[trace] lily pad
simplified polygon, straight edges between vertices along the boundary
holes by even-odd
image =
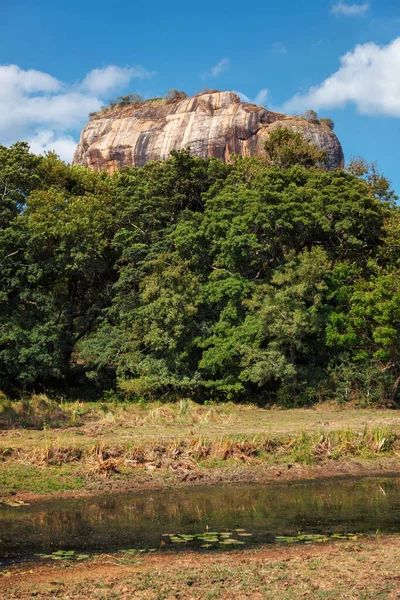
[[[337,539],[350,540],[358,540],[358,534],[336,533],[331,534],[299,534],[296,536],[275,536],[275,542],[280,543],[285,543],[289,544],[298,543],[310,544],[315,543],[322,543]]]
[[[83,560],[91,557],[86,554],[79,554],[72,550],[67,551],[63,550],[58,550],[50,554],[46,554],[40,553],[34,555],[36,556],[53,560]]]
[[[21,500],[7,499],[3,499],[5,500],[0,500],[0,505],[11,507],[29,506],[29,503],[27,503]]]

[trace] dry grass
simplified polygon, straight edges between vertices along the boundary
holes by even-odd
[[[328,466],[350,458],[365,459],[375,458],[396,460],[400,470],[400,416],[396,411],[341,408],[334,405],[323,405],[310,409],[279,410],[229,404],[202,406],[187,400],[174,404],[154,404],[54,402],[42,394],[27,400],[13,403],[3,399],[2,428],[0,434],[0,490],[6,493],[12,490],[30,491],[28,476],[24,477],[23,468],[30,472],[32,467],[52,470],[52,477],[57,476],[57,468],[69,465],[71,476],[84,478],[85,486],[96,477],[139,481],[147,472],[146,481],[161,474],[178,481],[209,480],[212,473],[222,470],[226,472],[238,464],[243,469],[265,469],[282,465]],[[14,478],[9,476],[13,466],[17,466]]]
[[[139,468],[173,468],[177,465],[185,465],[189,468],[227,461],[254,462],[266,461],[280,463],[292,462],[300,464],[311,465],[328,460],[336,460],[347,457],[366,457],[392,455],[400,456],[400,433],[395,432],[387,428],[366,428],[362,431],[347,429],[336,430],[329,432],[302,433],[289,436],[224,436],[212,439],[194,435],[188,438],[162,439],[149,441],[117,443],[98,441],[91,445],[75,443],[66,445],[59,441],[47,440],[43,446],[27,448],[17,446],[0,449],[0,455],[4,461],[15,461],[42,466],[59,466],[72,463],[85,463],[96,472],[107,473],[118,472],[123,465]]]
[[[62,429],[65,434],[70,429],[78,428],[86,435],[109,435],[110,431],[116,436],[120,430],[134,432],[136,436],[151,437],[158,437],[161,430],[165,436],[174,436],[177,429],[186,435],[206,431],[208,436],[225,434],[252,435],[259,433],[267,433],[275,435],[314,431],[319,428],[326,430],[337,429],[347,427],[358,430],[368,427],[385,425],[400,429],[400,412],[385,409],[340,407],[336,404],[327,403],[309,408],[284,410],[277,408],[264,409],[251,405],[238,405],[231,403],[200,405],[186,399],[173,403],[169,403],[85,402],[54,401],[43,394],[33,395],[20,401],[12,401],[2,396],[0,391],[0,429],[23,430]]]

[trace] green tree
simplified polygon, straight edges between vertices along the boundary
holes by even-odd
[[[400,382],[400,270],[382,270],[373,263],[369,267],[374,271],[369,279],[361,278],[355,282],[353,291],[347,307],[340,306],[338,310],[332,312],[327,329],[327,341],[330,346],[342,347],[353,364],[359,366],[360,376],[351,383],[365,399],[374,399],[383,403],[398,401],[398,390]]]
[[[250,311],[243,325],[244,332],[250,331],[253,335],[243,353],[243,362],[244,369],[240,376],[242,380],[254,382],[259,386],[279,384],[279,395],[283,401],[292,405],[315,400],[315,384],[321,375],[325,357],[324,338],[327,310],[326,295],[328,289],[326,279],[330,269],[330,262],[325,251],[317,247],[297,255],[288,256],[286,264],[281,268],[277,269],[271,279],[271,283],[260,287],[248,303]],[[314,392],[310,391],[314,383]]]
[[[0,175],[2,190],[0,243],[0,387],[86,384],[99,389],[118,385],[127,393],[152,397],[189,395],[202,400],[208,398],[303,404],[327,397],[396,402],[399,396],[400,268],[399,210],[389,183],[376,168],[353,162],[349,170],[328,172],[316,167],[320,154],[297,133],[278,129],[271,142],[270,165],[262,158],[236,158],[229,166],[216,159],[201,160],[188,152],[174,152],[168,160],[148,163],[142,168],[125,168],[110,176],[81,167],[64,165],[53,153],[41,158],[32,156],[25,144],[0,149]]]
[[[398,197],[392,187],[390,180],[385,177],[380,170],[376,162],[368,163],[363,157],[352,157],[347,168],[348,172],[358,177],[363,179],[369,183],[371,189],[377,198],[386,202],[397,201]]]
[[[174,156],[170,163],[163,163],[164,174],[175,173],[170,189],[157,173],[157,182],[162,182],[163,190],[171,189],[171,211],[152,233],[148,244],[144,236],[136,261],[123,265],[114,302],[128,341],[118,367],[121,379],[145,382],[155,394],[184,388],[200,398],[209,395],[220,398],[281,397],[284,402],[305,402],[311,400],[314,388],[327,378],[327,366],[333,350],[325,345],[325,327],[331,308],[328,304],[337,302],[336,287],[343,284],[331,276],[330,263],[352,260],[358,273],[367,268],[368,261],[381,237],[387,207],[371,193],[367,182],[341,171],[327,172],[296,166],[289,169],[267,168],[258,160],[240,159],[213,182],[205,180],[198,200],[193,203],[193,184],[187,185],[192,158]],[[185,173],[182,201],[176,202],[178,186],[183,168]],[[140,231],[134,228],[134,235],[143,236],[151,233],[142,221]],[[262,380],[260,373],[268,361],[277,365],[274,373],[269,366]],[[124,238],[123,247],[131,249],[129,256],[133,258],[134,246]],[[161,202],[158,215],[163,215]]]
[[[108,284],[114,277],[115,256],[110,246],[109,232],[113,227],[113,206],[102,178],[81,167],[68,167],[51,155],[41,163],[42,189],[33,190],[26,199],[23,212],[1,234],[0,247],[5,256],[0,265],[1,282],[0,295],[3,310],[0,319],[0,362],[3,366],[3,378],[24,384],[54,378],[67,380],[73,351],[81,338],[93,327],[100,310],[108,301]]]
[[[10,221],[19,214],[23,207],[30,192],[42,185],[42,173],[41,168],[43,159],[30,153],[28,144],[20,142],[13,145],[9,148],[0,145],[0,230],[6,228]]]
[[[327,152],[319,149],[314,145],[303,137],[302,133],[281,127],[277,127],[270,134],[265,143],[265,149],[269,163],[280,168],[286,169],[296,165],[300,165],[309,168],[317,166],[319,164],[324,165],[327,159]]]

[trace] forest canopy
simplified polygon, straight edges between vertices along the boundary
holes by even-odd
[[[151,162],[140,168],[125,168],[111,175],[65,164],[54,155],[34,156],[25,143],[18,143],[8,148],[0,146],[0,388],[10,393],[26,389],[114,391],[135,398],[167,398],[191,397],[199,401],[224,400],[303,405],[329,399],[391,405],[399,404],[400,356],[400,216],[393,191],[378,170],[360,161],[347,170],[328,172],[318,168],[319,155],[297,161],[295,151],[283,156],[269,145],[269,158],[236,158],[232,164],[194,157],[187,151],[173,153],[165,162]]]

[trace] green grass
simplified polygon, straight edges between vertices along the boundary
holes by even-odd
[[[66,490],[77,490],[83,487],[84,481],[82,477],[77,476],[75,468],[65,464],[61,467],[49,467],[45,468],[29,464],[13,463],[6,465],[2,464],[0,470],[0,492],[12,490],[28,492],[43,493]]]

